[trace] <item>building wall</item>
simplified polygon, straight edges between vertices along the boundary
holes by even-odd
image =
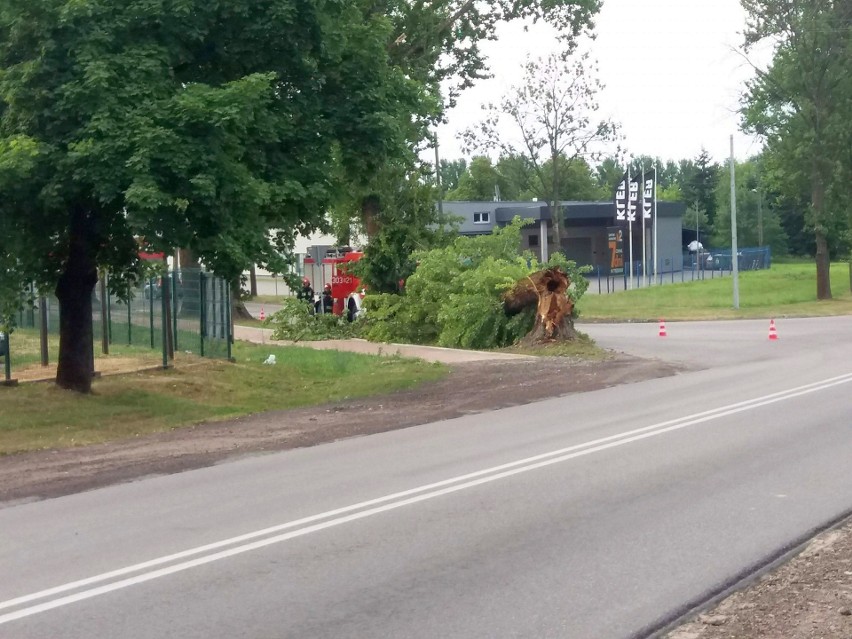
[[[682,225],[681,218],[663,217],[658,218],[657,240],[659,251],[659,261],[657,265],[658,272],[663,272],[680,271],[683,267],[683,256],[681,244],[681,237]]]

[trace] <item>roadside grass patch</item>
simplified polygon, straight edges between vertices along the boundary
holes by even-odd
[[[816,301],[816,270],[814,264],[794,263],[775,264],[768,270],[742,272],[739,278],[739,310],[733,310],[733,286],[731,277],[718,278],[677,284],[667,284],[605,295],[585,295],[578,304],[581,320],[600,321],[655,321],[660,318],[671,320],[699,320],[753,318],[821,316],[852,314],[852,295],[850,291],[849,271],[847,263],[833,263],[831,269],[831,283],[834,300]]]
[[[613,357],[611,353],[596,346],[594,341],[587,335],[578,331],[578,338],[573,341],[545,343],[533,346],[525,346],[517,345],[498,350],[498,352],[536,356],[565,357],[595,361],[600,361]]]
[[[50,383],[22,384],[15,388],[0,388],[0,404],[3,414],[0,424],[0,455],[42,449],[81,446],[140,436],[209,421],[218,421],[261,412],[321,404],[404,389],[443,377],[449,369],[445,366],[396,357],[385,357],[285,346],[255,345],[239,342],[234,345],[235,363],[180,354],[174,369],[147,371],[104,377],[95,381],[93,395],[85,396],[59,389]],[[262,364],[270,355],[275,355],[276,365]]]

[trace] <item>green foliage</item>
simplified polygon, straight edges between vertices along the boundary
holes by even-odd
[[[531,253],[519,253],[521,232],[524,222],[517,217],[511,224],[490,234],[473,237],[458,237],[450,246],[416,254],[417,269],[407,281],[403,295],[368,295],[365,300],[366,316],[366,338],[376,341],[399,341],[436,344],[443,346],[481,349],[499,347],[515,343],[533,328],[534,309],[509,318],[503,311],[501,295],[518,281],[543,267]],[[582,296],[588,284],[575,264],[558,254],[546,266],[561,266],[575,284],[568,293],[575,301]]]
[[[412,254],[435,247],[446,245],[456,233],[457,219],[449,215],[441,214],[436,205],[436,188],[425,179],[424,167],[409,172],[398,166],[386,166],[382,172],[383,180],[377,183],[377,193],[374,197],[381,201],[381,211],[378,217],[378,231],[372,236],[361,260],[349,268],[361,281],[373,293],[398,292],[402,281],[408,278],[414,271],[416,264]]]
[[[759,158],[736,163],[736,190],[738,246],[741,248],[759,246],[759,240],[762,235],[763,244],[771,247],[773,257],[788,254],[787,237],[774,206],[774,199],[764,189]],[[729,246],[731,242],[730,180],[721,180],[717,188],[716,198],[718,210],[713,229],[711,244],[715,246]]]
[[[305,301],[292,298],[288,298],[283,301],[281,309],[269,317],[266,322],[273,327],[273,339],[278,340],[305,341],[311,341],[333,339],[345,339],[357,336],[361,328],[360,319],[350,323],[344,315],[340,316],[329,313],[314,314],[312,305]]]
[[[507,195],[507,181],[492,164],[490,158],[483,156],[477,156],[472,159],[468,168],[461,176],[457,188],[447,193],[446,199],[451,200],[474,201],[492,201],[499,191],[501,199],[513,199]]]
[[[721,168],[716,164],[712,162],[709,153],[704,148],[692,164],[693,169],[682,177],[680,185],[685,202],[697,207],[706,217],[708,225],[712,225],[715,221],[717,207],[716,192],[721,176]]]
[[[852,78],[848,71],[852,50],[852,3],[829,0],[742,0],[748,17],[745,35],[747,49],[761,42],[772,42],[773,61],[749,82],[741,111],[746,129],[765,137],[766,179],[793,205],[792,210],[805,215],[805,226],[813,231],[817,269],[817,286],[819,299],[831,299],[830,254],[849,250],[839,239],[845,239],[850,225],[848,206],[852,193],[852,123],[849,117],[849,105],[852,101]],[[808,200],[807,210],[795,205]]]
[[[683,194],[679,185],[675,183],[667,187],[662,187],[657,190],[657,195],[658,201],[679,202],[684,201]]]
[[[437,94],[443,90],[451,107],[461,91],[471,86],[477,80],[488,76],[488,70],[480,49],[480,43],[497,38],[497,27],[502,23],[517,20],[544,21],[555,27],[556,39],[564,51],[573,51],[579,38],[591,34],[593,16],[600,10],[601,0],[491,0],[487,2],[474,2],[470,0],[421,0],[417,2],[406,0],[388,0],[382,3],[363,3],[373,12],[377,6],[383,6],[393,26],[392,36],[387,43],[391,58],[411,78],[428,86]]]
[[[485,156],[475,156],[466,171],[462,174],[457,188],[447,193],[446,200],[473,201],[491,201],[497,195],[504,201],[529,200],[536,199],[547,202],[552,190],[554,165],[558,173],[556,182],[560,185],[560,199],[571,200],[587,200],[608,199],[608,195],[603,196],[590,167],[583,158],[568,159],[560,153],[555,162],[552,158],[543,162],[538,173],[533,165],[522,155],[502,155],[496,166]]]
[[[447,193],[457,188],[462,175],[467,171],[467,161],[464,159],[457,159],[453,160],[440,160],[440,170],[441,186],[443,193],[445,199],[451,199],[446,197]]]

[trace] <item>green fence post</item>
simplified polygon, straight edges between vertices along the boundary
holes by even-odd
[[[154,280],[152,277],[148,282],[149,312],[150,334],[150,342],[152,351],[155,347],[154,340],[154,304],[153,300],[154,294]]]
[[[204,340],[206,328],[206,290],[203,271],[199,273],[199,290],[200,310],[199,314],[200,322],[200,356],[204,357],[205,353],[204,345],[205,346]]]
[[[163,369],[169,368],[168,355],[168,339],[167,308],[167,300],[165,295],[161,293],[161,322],[160,322],[162,334],[162,365]]]
[[[30,301],[28,313],[30,322],[28,327],[35,328],[36,324],[35,315],[35,310],[33,305],[35,298],[35,288],[33,282],[30,285]]]
[[[224,278],[218,278],[220,283],[220,311],[219,315],[221,326],[219,333],[220,337],[224,337],[226,332],[225,327],[224,329],[225,324],[226,316],[224,305],[225,293],[226,288]]]
[[[11,379],[11,360],[10,337],[9,333],[0,332],[0,354],[4,359],[4,368],[5,372],[4,383],[5,386],[13,386],[17,385],[17,381]]]
[[[108,327],[108,338],[109,344],[113,344],[113,330],[111,318],[111,295],[108,284],[109,278],[108,273],[105,273],[106,283],[106,296],[105,294],[106,302],[106,312]]]
[[[225,286],[226,296],[225,304],[226,312],[226,327],[227,349],[227,357],[229,361],[233,361],[232,350],[232,326],[231,303],[231,295],[230,286]]]
[[[39,329],[40,337],[40,344],[41,366],[48,366],[49,362],[48,339],[48,319],[47,300],[45,296],[39,296],[39,305],[40,325]]]
[[[177,315],[178,311],[177,298],[177,292],[176,271],[173,270],[170,274],[171,296],[172,319],[173,329],[173,351],[178,351],[178,326]]]
[[[107,310],[106,275],[104,274],[100,279],[99,285],[100,301],[101,336],[102,348],[102,353],[106,355],[109,354],[108,316]]]
[[[132,346],[132,310],[131,303],[132,297],[128,290],[127,307],[128,336],[128,346]]]

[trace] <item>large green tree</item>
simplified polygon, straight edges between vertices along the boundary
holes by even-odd
[[[378,230],[371,238],[365,249],[365,255],[353,269],[372,293],[399,293],[404,281],[416,270],[415,253],[446,245],[457,235],[457,221],[453,216],[440,212],[435,205],[435,185],[427,179],[430,167],[422,167],[410,172],[404,164],[394,165],[389,164],[380,171],[385,181],[381,193],[385,204],[380,214]]]
[[[391,62],[408,78],[421,86],[431,101],[432,109],[426,113],[413,111],[404,103],[400,103],[395,120],[407,129],[411,151],[408,162],[416,164],[416,152],[432,142],[427,128],[439,121],[445,107],[453,105],[460,92],[489,75],[487,60],[483,57],[480,47],[484,41],[496,39],[498,25],[515,20],[544,21],[555,27],[557,41],[566,52],[574,51],[579,38],[592,32],[594,15],[600,10],[601,0],[490,0],[486,2],[469,0],[361,0],[366,16],[382,13],[392,23],[392,31],[386,43]],[[362,222],[370,237],[379,231],[378,220],[383,207],[380,182],[353,182],[348,189],[360,197]]]
[[[717,210],[716,193],[721,178],[721,168],[713,162],[708,152],[703,148],[693,163],[681,163],[682,169],[680,184],[683,196],[687,202],[698,207],[702,213],[706,216],[708,224],[712,226],[715,222]]]
[[[468,169],[461,175],[457,188],[447,194],[447,200],[480,201],[487,201],[494,200],[499,194],[500,199],[512,199],[508,194],[508,181],[499,171],[487,156],[478,156],[471,159]]]
[[[770,246],[774,255],[786,255],[789,251],[787,237],[776,209],[776,202],[772,192],[767,189],[761,178],[763,170],[759,157],[736,163],[737,234],[739,247]],[[717,213],[713,224],[711,241],[714,246],[729,246],[731,242],[731,213],[730,182],[722,179],[717,187],[716,197]]]
[[[456,159],[452,160],[440,160],[440,184],[444,197],[448,192],[457,188],[462,176],[467,170],[467,161],[464,159]]]
[[[808,226],[814,230],[817,299],[832,298],[829,276],[831,237],[848,223],[848,204],[852,195],[852,122],[849,106],[852,102],[852,76],[848,73],[852,58],[852,3],[847,0],[741,0],[747,11],[746,49],[768,40],[775,47],[769,68],[758,69],[745,94],[742,111],[746,128],[766,137],[765,152],[768,178],[794,201],[802,192],[809,192]]]
[[[327,0],[231,0],[225,3],[194,0],[4,0],[0,5],[0,227],[4,252],[15,257],[15,273],[55,290],[61,308],[58,385],[84,392],[91,388],[92,313],[89,298],[100,268],[109,268],[115,288],[125,288],[139,272],[138,249],[190,249],[210,268],[231,280],[252,262],[271,264],[297,231],[306,231],[318,224],[332,195],[327,168],[338,165],[352,180],[367,176],[408,142],[406,124],[396,117],[401,105],[416,116],[432,109],[420,86],[389,60],[388,47],[397,29],[385,12],[368,12],[362,2]],[[281,229],[270,243],[268,230]]]

